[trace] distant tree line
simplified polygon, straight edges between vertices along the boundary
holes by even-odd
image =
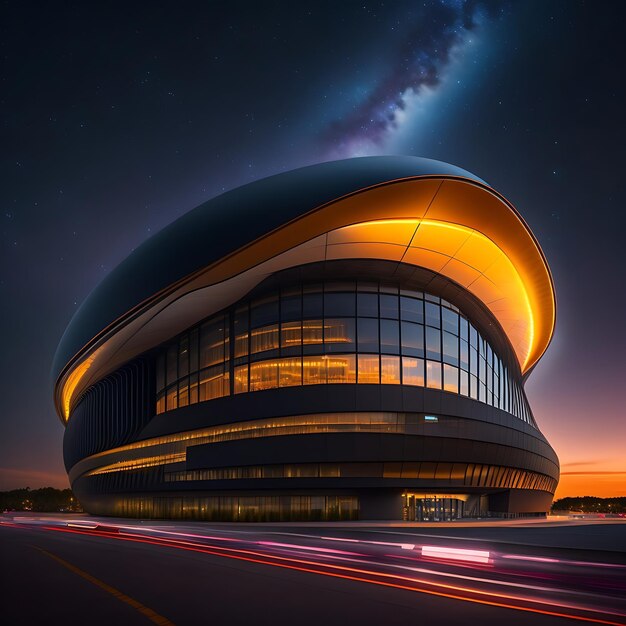
[[[552,510],[560,510],[579,511],[585,513],[626,513],[626,497],[603,498],[588,496],[582,497],[570,497],[558,499],[552,503]]]
[[[50,487],[39,488],[32,490],[28,488],[18,489],[0,492],[0,511],[66,512],[79,512],[82,510],[78,502],[70,489],[64,489],[62,490]]]

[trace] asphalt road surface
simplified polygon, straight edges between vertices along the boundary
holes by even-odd
[[[481,624],[502,626],[585,623],[626,624],[626,522],[507,525],[369,526],[361,524],[304,525],[261,525],[155,522],[69,516],[4,515],[0,517],[1,597],[0,613],[3,624],[127,625],[172,624],[336,625]]]

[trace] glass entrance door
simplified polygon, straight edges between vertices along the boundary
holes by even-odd
[[[436,495],[421,494],[417,496],[413,494],[404,494],[403,499],[403,519],[407,521],[432,522],[443,521],[449,521],[463,517],[463,500],[451,497]]]

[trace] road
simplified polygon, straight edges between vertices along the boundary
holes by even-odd
[[[368,526],[361,524],[325,525],[261,525],[148,522],[75,516],[4,515],[0,517],[0,541],[2,561],[2,621],[7,624],[132,625],[256,624],[390,625],[411,623],[513,625],[585,623],[626,624],[626,522],[511,525]]]

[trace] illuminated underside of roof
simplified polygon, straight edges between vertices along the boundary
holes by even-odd
[[[456,174],[436,173],[404,177],[353,190],[349,193],[300,214],[285,223],[154,294],[125,315],[119,317],[83,347],[59,375],[55,391],[56,407],[64,422],[68,419],[73,401],[89,386],[124,363],[213,313],[235,302],[267,277],[277,271],[308,263],[341,259],[383,259],[426,268],[457,283],[481,301],[497,320],[511,343],[523,374],[529,372],[547,348],[552,336],[556,312],[553,284],[546,261],[532,233],[516,211],[505,199],[481,181]],[[213,238],[229,234],[206,232],[206,246]]]

